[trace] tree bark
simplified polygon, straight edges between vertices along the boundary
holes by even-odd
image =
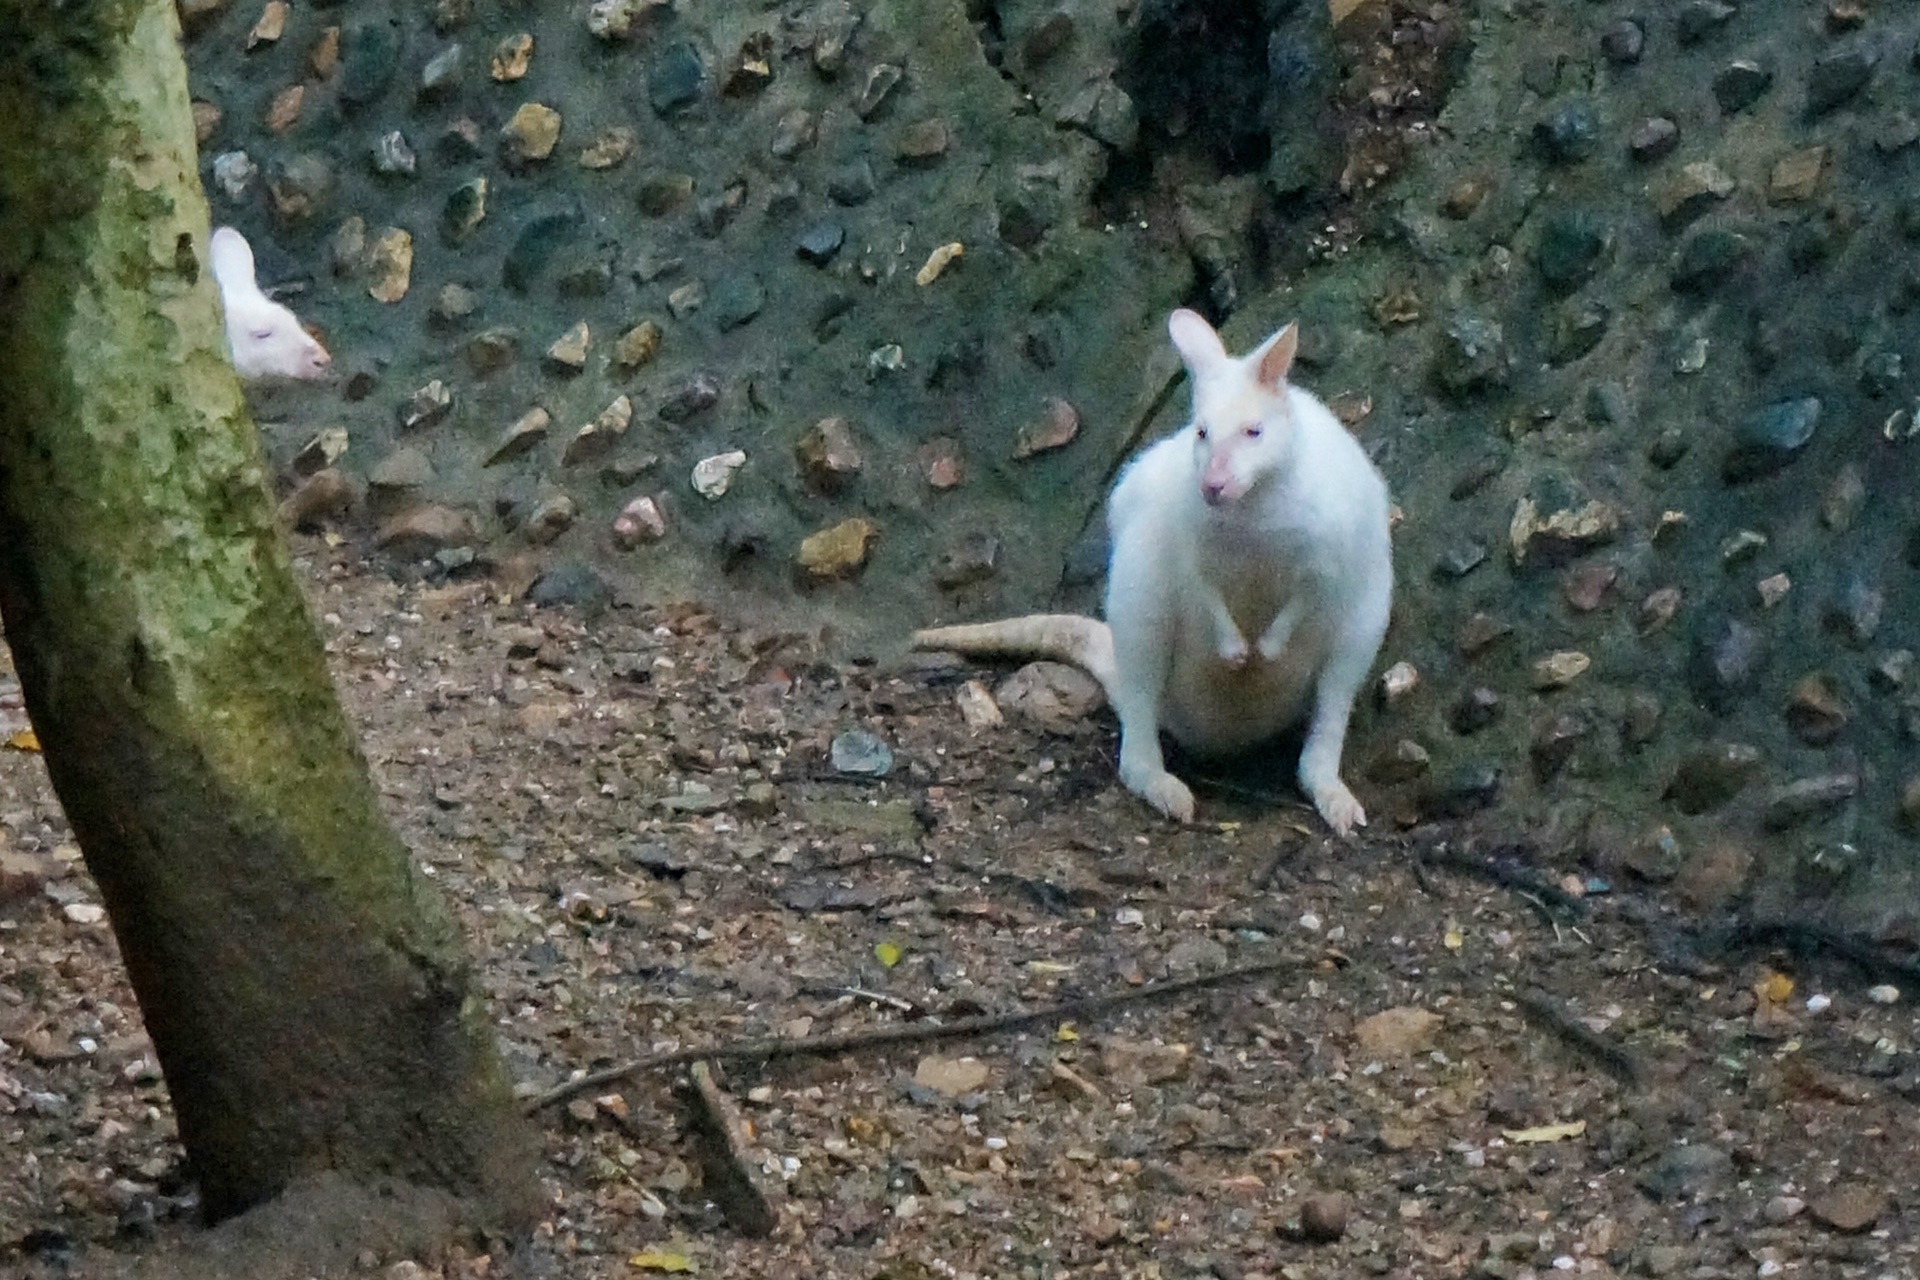
[[[383,816],[274,522],[259,442],[224,353],[206,251],[209,233],[173,0],[0,0],[0,537],[0,610],[53,783],[101,891],[170,1088],[181,1136],[208,1212],[216,1220],[273,1197],[297,1178],[332,1171],[366,1183],[392,1178],[454,1191],[475,1206],[479,1223],[512,1229],[535,1208],[531,1136],[517,1116],[454,920]]]

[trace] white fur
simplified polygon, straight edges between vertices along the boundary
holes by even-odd
[[[1123,471],[1107,503],[1111,553],[1105,606],[1112,656],[1082,628],[1035,627],[1027,620],[919,632],[915,646],[975,652],[1037,651],[1083,663],[1104,683],[1121,723],[1120,777],[1124,785],[1170,817],[1187,822],[1195,810],[1190,788],[1166,770],[1158,735],[1163,728],[1184,746],[1201,754],[1239,751],[1307,719],[1297,778],[1327,824],[1343,835],[1367,819],[1339,772],[1350,707],[1379,649],[1390,611],[1392,580],[1387,487],[1360,446],[1317,398],[1285,381],[1297,337],[1291,324],[1245,357],[1230,357],[1204,318],[1183,309],[1172,314],[1168,330],[1193,379],[1193,420],[1147,449]],[[1035,635],[1071,637],[1072,643],[1035,647]]]
[[[327,376],[331,361],[327,350],[304,329],[292,310],[266,296],[256,284],[253,254],[244,236],[232,227],[220,227],[212,233],[208,260],[221,297],[228,354],[236,371],[244,381],[273,377],[310,380]]]

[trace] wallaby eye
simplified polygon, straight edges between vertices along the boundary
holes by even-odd
[[[1208,439],[1209,433],[1207,427],[1201,425],[1196,427],[1196,438],[1200,441],[1204,441]]]
[[[273,336],[274,330],[272,326],[258,326],[253,328],[250,332],[251,337],[257,340],[265,340]]]
[[[1263,427],[1258,423],[1247,424],[1243,429],[1243,433],[1246,438],[1251,439],[1259,439],[1263,433]]]

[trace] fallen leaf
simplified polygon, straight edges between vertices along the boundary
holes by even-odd
[[[1439,1014],[1413,1006],[1401,1006],[1380,1012],[1362,1021],[1355,1028],[1355,1038],[1362,1051],[1371,1056],[1405,1056],[1419,1051],[1427,1046],[1443,1020]]]
[[[34,730],[29,727],[15,732],[6,739],[5,745],[11,749],[28,752],[41,752],[41,745]]]
[[[1502,1130],[1503,1136],[1511,1142],[1528,1144],[1556,1142],[1581,1136],[1586,1130],[1586,1122],[1581,1120],[1516,1130]]]
[[[691,1259],[685,1254],[649,1250],[632,1255],[629,1259],[629,1266],[639,1269],[664,1272],[692,1272],[694,1268]]]
[[[898,964],[903,954],[902,949],[895,943],[888,941],[883,941],[874,945],[873,952],[876,957],[884,967],[891,969]]]
[[[949,1058],[929,1054],[918,1063],[914,1077],[914,1083],[948,1097],[959,1097],[979,1091],[988,1082],[989,1070],[986,1064],[973,1057]]]

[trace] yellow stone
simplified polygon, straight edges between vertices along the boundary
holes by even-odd
[[[491,77],[497,82],[503,83],[517,81],[526,76],[534,48],[534,39],[529,33],[518,33],[502,40],[494,52],[490,66]]]
[[[820,581],[830,581],[848,576],[866,564],[872,543],[878,537],[878,529],[871,521],[857,517],[848,519],[808,536],[801,544],[798,556],[799,567],[811,578]]]
[[[388,304],[400,301],[409,292],[411,267],[413,260],[413,242],[410,233],[400,228],[386,228],[374,238],[367,253],[373,276],[368,292],[376,300]]]
[[[657,353],[662,339],[662,331],[659,325],[651,320],[645,320],[631,328],[616,341],[613,354],[614,364],[624,370],[631,370],[651,361]]]
[[[558,141],[562,125],[562,118],[559,112],[541,103],[529,102],[518,108],[503,129],[509,160],[516,162],[540,161],[549,157]]]

